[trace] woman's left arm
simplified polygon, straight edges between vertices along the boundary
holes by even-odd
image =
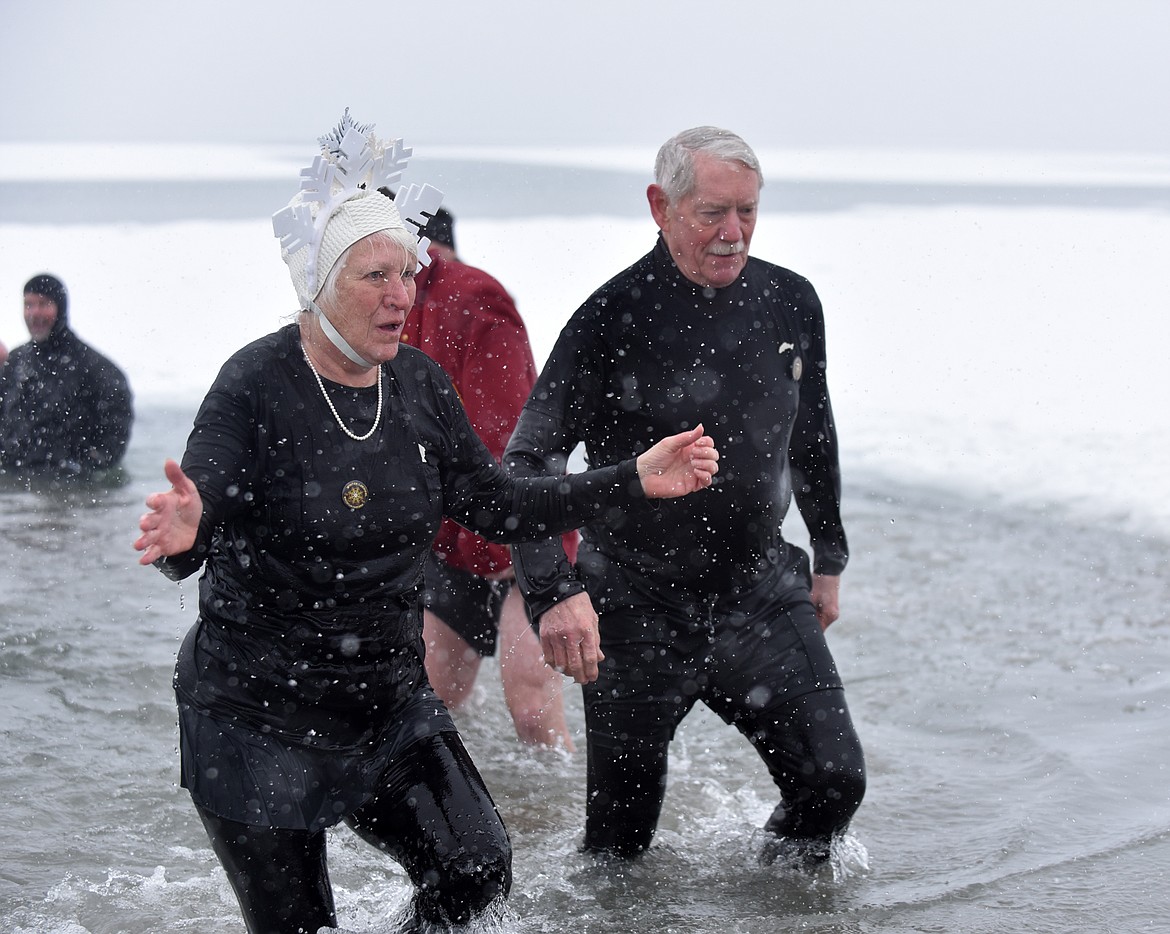
[[[446,474],[444,511],[450,518],[490,540],[510,543],[536,540],[577,528],[600,515],[606,508],[630,509],[649,499],[670,498],[686,495],[709,486],[718,468],[718,451],[701,426],[663,439],[642,454],[614,465],[572,474],[526,478],[511,477],[502,470],[472,431],[461,428],[467,416],[453,412],[457,453]]]

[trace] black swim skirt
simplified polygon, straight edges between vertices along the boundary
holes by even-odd
[[[455,632],[481,657],[494,657],[497,645],[501,607],[511,588],[511,581],[491,581],[452,566],[431,552],[425,563],[425,579],[424,606]]]

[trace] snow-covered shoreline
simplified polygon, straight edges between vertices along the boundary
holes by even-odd
[[[965,150],[802,148],[780,149],[760,148],[758,152],[766,177],[794,181],[953,184],[1128,186],[1170,186],[1170,154],[1136,152]],[[0,181],[225,180],[295,179],[307,153],[304,143],[238,145],[27,142],[0,142]],[[417,158],[598,169],[649,174],[656,150],[649,147],[550,147],[454,146],[407,139]]]
[[[1082,515],[1170,536],[1170,370],[1163,362],[1170,280],[1164,254],[1170,242],[1170,212],[1151,208],[976,204],[876,204],[850,210],[762,215],[751,252],[796,270],[814,282],[826,309],[832,384],[847,465],[975,494],[1034,504],[1057,503]],[[267,217],[253,220],[88,224],[0,224],[0,339],[11,347],[26,339],[18,290],[30,275],[45,270],[61,275],[71,292],[71,318],[77,332],[125,367],[140,403],[194,407],[224,359],[240,345],[279,326],[294,310],[294,296]],[[541,216],[460,219],[459,238],[463,258],[492,272],[512,292],[529,328],[537,361],[543,361],[565,319],[592,290],[650,248],[656,232],[649,217]],[[0,177],[12,174],[13,145],[0,143]],[[292,191],[303,152],[279,168]],[[233,163],[268,172],[268,164],[237,152]],[[151,159],[152,166],[180,166],[178,150],[173,161]],[[96,169],[105,157],[92,153],[87,164]],[[930,165],[905,168],[928,177]],[[203,146],[209,166],[220,156]],[[765,170],[780,161],[764,155]],[[603,164],[619,166],[617,152]]]

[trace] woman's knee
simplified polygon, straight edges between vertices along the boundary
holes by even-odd
[[[464,852],[430,866],[422,874],[416,893],[416,910],[420,916],[429,921],[453,923],[466,923],[486,910],[494,903],[501,902],[507,897],[512,884],[511,851],[505,836],[502,845],[498,840],[474,853]]]
[[[507,831],[478,772],[456,733],[441,733],[413,744],[384,778],[385,786],[378,795],[346,820],[365,840],[384,849],[404,866],[416,887],[415,912],[427,920],[464,923],[509,893],[512,880],[511,868],[512,852]]]

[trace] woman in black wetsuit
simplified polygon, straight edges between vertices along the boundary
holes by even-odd
[[[434,189],[401,188],[395,203],[376,190],[401,176],[401,147],[385,145],[346,116],[336,133],[323,139],[321,158],[302,173],[302,190],[274,221],[302,308],[297,321],[244,347],[227,361],[200,407],[182,462],[164,465],[171,490],[150,495],[135,548],[170,577],[180,580],[202,567],[198,619],[180,648],[175,677],[180,727],[181,775],[238,897],[249,931],[289,933],[336,925],[326,866],[325,829],[341,820],[403,865],[415,886],[413,921],[466,922],[509,892],[511,852],[505,828],[446,711],[426,680],[422,657],[420,590],[425,557],[444,514],[496,542],[538,538],[643,505],[646,499],[682,495],[710,484],[718,455],[701,428],[662,441],[633,461],[573,476],[520,481],[508,478],[476,436],[445,373],[425,355],[398,342],[414,296],[413,274],[424,251],[401,219],[419,228],[438,202]]]

